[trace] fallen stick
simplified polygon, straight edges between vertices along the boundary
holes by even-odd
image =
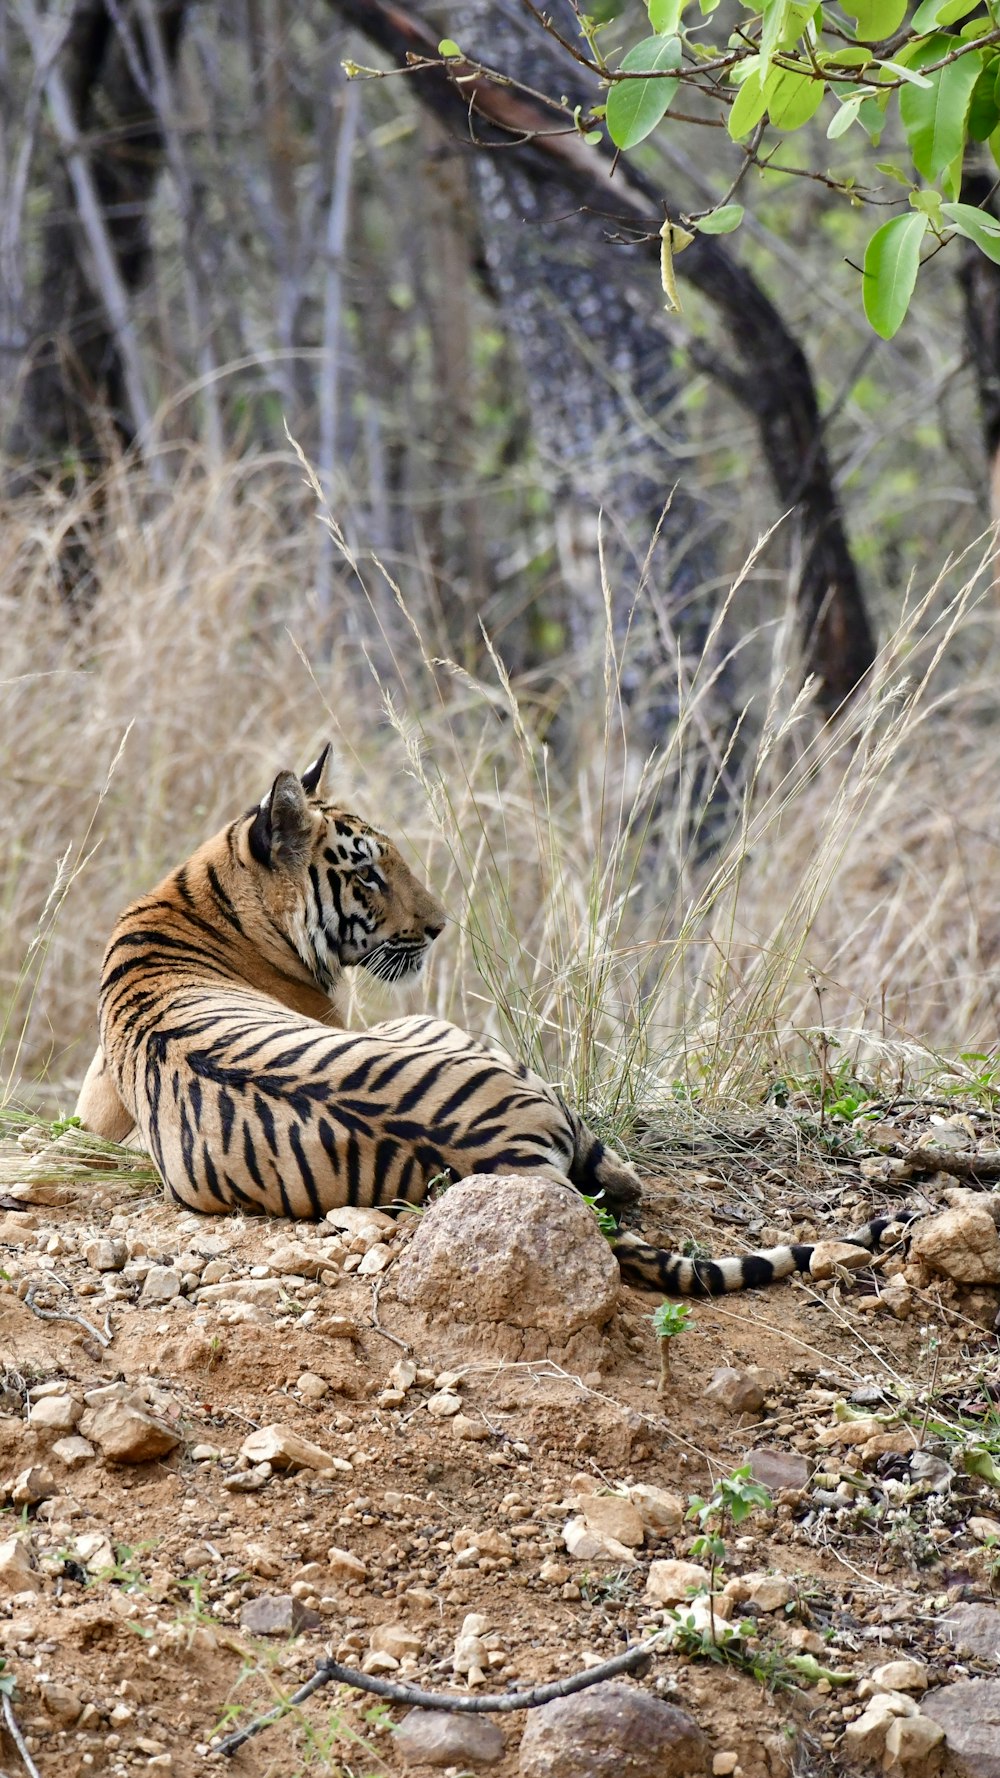
[[[583,1690],[625,1671],[643,1675],[651,1665],[653,1645],[661,1633],[598,1665],[557,1681],[518,1692],[477,1696],[431,1693],[418,1688],[400,1685],[324,1659],[318,1665],[316,1673],[292,1697],[221,1742],[215,1751],[229,1756],[262,1729],[273,1724],[323,1686],[339,1682],[393,1702],[423,1709],[445,1710],[454,1713],[509,1713],[533,1708]]]

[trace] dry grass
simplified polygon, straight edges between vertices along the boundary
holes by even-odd
[[[707,862],[690,857],[683,811],[671,805],[707,706],[711,669],[699,662],[684,690],[682,727],[655,761],[630,760],[618,698],[620,667],[605,636],[594,637],[593,661],[567,661],[557,689],[512,685],[487,647],[471,672],[467,638],[454,638],[455,661],[430,656],[421,640],[422,580],[417,566],[394,598],[374,568],[341,551],[332,618],[324,629],[310,592],[319,533],[314,501],[292,456],[237,465],[209,478],[195,461],[180,465],[169,500],[156,502],[135,472],[113,471],[102,491],[103,525],[89,537],[96,596],[88,613],[70,615],[58,592],[55,561],[65,537],[88,529],[86,507],[28,500],[5,510],[0,528],[0,617],[4,634],[0,742],[3,761],[0,1088],[67,1111],[93,1045],[95,988],[103,943],[117,910],[265,789],[278,766],[306,763],[326,736],[335,738],[344,800],[390,828],[433,880],[455,919],[420,1000],[474,1027],[495,1029],[615,1124],[680,1081],[710,1103],[758,1098],[776,1071],[810,1067],[820,1026],[844,1058],[882,1077],[997,1044],[993,963],[1000,940],[1000,885],[992,782],[1000,642],[988,549],[949,569],[902,613],[869,687],[836,729],[821,728],[807,696],[795,696],[784,623],[770,633],[771,679],[753,698],[745,731],[755,736],[742,814],[732,838]],[[537,739],[558,709],[558,753]]]

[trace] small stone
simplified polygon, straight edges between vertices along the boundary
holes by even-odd
[[[911,1240],[911,1257],[945,1276],[966,1284],[1000,1284],[1000,1235],[991,1215],[986,1209],[969,1203],[922,1220],[916,1227]]]
[[[31,1403],[29,1413],[29,1423],[34,1427],[62,1431],[69,1431],[76,1427],[84,1413],[83,1403],[75,1397],[66,1393],[51,1395]]]
[[[446,1418],[457,1414],[461,1411],[462,1403],[459,1396],[449,1391],[441,1391],[429,1397],[426,1406],[428,1412],[435,1417]]]
[[[33,1505],[51,1497],[59,1491],[49,1470],[39,1466],[32,1466],[21,1472],[11,1484],[10,1497],[14,1505]]]
[[[369,1650],[363,1657],[361,1663],[361,1671],[368,1674],[388,1673],[397,1671],[400,1664],[398,1659],[387,1652],[376,1650]]]
[[[658,1604],[672,1605],[688,1601],[692,1593],[702,1590],[707,1591],[709,1586],[709,1573],[702,1565],[679,1559],[654,1560],[650,1565],[644,1595],[647,1601]]]
[[[50,1455],[56,1458],[68,1468],[75,1468],[95,1457],[95,1447],[83,1436],[72,1436],[57,1441],[52,1445]]]
[[[142,1407],[126,1401],[109,1401],[104,1407],[88,1411],[81,1424],[81,1432],[95,1444],[107,1460],[120,1463],[145,1462],[164,1456],[180,1443],[179,1434]]]
[[[42,1682],[39,1686],[39,1692],[46,1710],[59,1721],[69,1725],[76,1723],[82,1714],[84,1707],[83,1701],[71,1687],[57,1682]]]
[[[588,1529],[604,1541],[609,1537],[630,1548],[640,1547],[643,1542],[644,1530],[641,1516],[637,1507],[627,1498],[615,1495],[593,1495],[585,1497],[582,1503],[583,1516]]]
[[[124,1241],[100,1238],[89,1243],[84,1250],[84,1256],[88,1265],[98,1272],[120,1271],[126,1263],[127,1253]]]
[[[367,1576],[367,1569],[364,1563],[350,1552],[334,1546],[327,1551],[327,1561],[333,1577],[345,1581],[357,1580],[362,1582]]]
[[[411,1710],[394,1731],[393,1747],[407,1766],[422,1765],[462,1769],[467,1766],[482,1766],[495,1764],[503,1758],[506,1745],[501,1727],[486,1718],[431,1710]]]
[[[240,1626],[250,1634],[267,1636],[296,1635],[304,1631],[316,1630],[322,1627],[323,1620],[318,1613],[305,1606],[301,1600],[291,1595],[269,1595],[265,1594],[244,1602],[240,1611]]]
[[[814,1244],[809,1267],[812,1278],[823,1279],[834,1277],[842,1270],[858,1269],[871,1263],[871,1253],[863,1247],[835,1239],[821,1240]]]
[[[386,1233],[396,1229],[395,1220],[380,1210],[350,1206],[342,1206],[329,1210],[326,1214],[326,1223],[355,1237],[359,1235],[371,1235],[380,1242]]]
[[[450,1422],[453,1436],[458,1439],[474,1442],[481,1442],[489,1439],[491,1435],[489,1426],[482,1420],[473,1419],[461,1413],[456,1413]]]
[[[883,1754],[890,1725],[898,1717],[916,1715],[917,1708],[912,1699],[900,1693],[880,1693],[875,1696],[862,1715],[847,1724],[844,1733],[844,1749],[857,1761],[877,1761]]]
[[[759,1611],[769,1613],[781,1610],[795,1599],[795,1587],[786,1576],[755,1572],[735,1577],[726,1583],[723,1594],[739,1602],[751,1604]]]
[[[563,1542],[570,1556],[578,1560],[594,1560],[607,1554],[603,1540],[588,1528],[583,1517],[573,1517],[564,1527],[562,1533]]]
[[[141,1295],[143,1301],[149,1303],[163,1303],[172,1300],[181,1294],[181,1282],[179,1274],[170,1266],[151,1266],[144,1280]]]
[[[891,1772],[925,1760],[946,1739],[943,1727],[924,1715],[893,1718],[886,1735],[883,1768],[884,1772]]]
[[[373,1275],[383,1272],[389,1265],[394,1257],[390,1248],[381,1244],[377,1244],[370,1247],[362,1257],[357,1270],[358,1276],[366,1276]]]
[[[416,1379],[417,1367],[413,1359],[406,1357],[401,1357],[393,1366],[389,1373],[387,1381],[389,1386],[405,1393],[412,1387]]]
[[[964,1778],[1000,1778],[1000,1679],[977,1679],[959,1681],[924,1694],[923,1712],[943,1728],[948,1751],[955,1757]]]
[[[40,1590],[42,1581],[33,1564],[31,1546],[27,1539],[16,1534],[0,1542],[0,1593],[15,1593]]]
[[[285,1241],[272,1250],[269,1255],[269,1267],[271,1272],[280,1276],[296,1276],[306,1279],[315,1279],[330,1265],[330,1259],[326,1252],[314,1250],[312,1246],[304,1242]]]
[[[772,1448],[762,1447],[745,1452],[742,1462],[749,1465],[754,1480],[766,1487],[774,1494],[784,1490],[801,1491],[808,1483],[811,1467],[805,1458]]]
[[[80,1534],[73,1542],[73,1552],[76,1559],[93,1576],[114,1570],[116,1563],[115,1553],[108,1535],[100,1530]]]
[[[606,1682],[528,1712],[519,1752],[519,1778],[603,1778],[627,1772],[630,1778],[699,1778],[710,1771],[711,1755],[708,1743],[697,1723],[686,1712],[637,1688]]]
[[[970,1653],[988,1660],[1000,1658],[1000,1608],[983,1603],[963,1603],[950,1607],[946,1616],[937,1620],[937,1628],[955,1647],[968,1649]]]
[[[301,1437],[290,1428],[279,1422],[259,1429],[248,1436],[240,1449],[240,1455],[252,1464],[270,1463],[274,1468],[283,1470],[306,1468],[322,1471],[335,1468],[334,1459],[330,1454]]]
[[[371,1650],[390,1655],[398,1662],[409,1656],[417,1656],[422,1652],[425,1639],[401,1623],[390,1623],[379,1626],[371,1632],[369,1646]]]
[[[295,1386],[301,1396],[308,1401],[319,1401],[329,1393],[329,1384],[325,1379],[316,1373],[309,1371],[304,1371],[298,1376]]]
[[[991,1538],[996,1538],[1000,1543],[1000,1521],[987,1515],[976,1514],[970,1517],[967,1526],[970,1535],[983,1542]]]
[[[638,1484],[629,1489],[629,1496],[639,1513],[646,1531],[656,1537],[670,1537],[680,1532],[684,1521],[685,1504],[679,1496],[654,1486],[643,1484]]]
[[[715,1371],[705,1391],[706,1396],[719,1403],[729,1412],[734,1414],[759,1412],[764,1402],[764,1393],[759,1384],[748,1372],[731,1367],[722,1367]]]
[[[190,1448],[188,1454],[192,1461],[201,1463],[218,1461],[222,1454],[220,1448],[214,1445],[206,1443],[199,1443]]]
[[[732,1751],[719,1751],[713,1756],[712,1767],[713,1778],[728,1778],[734,1771],[739,1761],[738,1754]]]
[[[928,1670],[923,1662],[909,1658],[900,1658],[882,1664],[874,1669],[868,1677],[873,1692],[884,1692],[919,1693],[926,1690],[928,1683]],[[862,1691],[859,1686],[859,1695],[865,1695]]]

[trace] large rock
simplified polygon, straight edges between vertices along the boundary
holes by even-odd
[[[973,1654],[989,1660],[1000,1660],[1000,1608],[983,1603],[964,1603],[952,1606],[945,1617],[938,1620],[937,1627],[957,1649],[967,1649]]]
[[[30,1542],[19,1535],[13,1535],[0,1543],[0,1593],[16,1593],[40,1590],[42,1581],[34,1566]]]
[[[256,1430],[245,1439],[239,1454],[253,1465],[268,1462],[275,1468],[283,1470],[305,1468],[328,1472],[336,1467],[333,1456],[300,1436],[292,1428],[280,1423],[274,1423]]]
[[[619,1293],[619,1269],[592,1213],[574,1190],[537,1176],[474,1176],[450,1189],[426,1211],[393,1273],[397,1296],[460,1333],[464,1343],[484,1345],[499,1357],[540,1357],[554,1351],[581,1358],[599,1348],[599,1331],[614,1313]]]
[[[936,1271],[962,1284],[1000,1284],[1000,1235],[990,1213],[983,1207],[968,1202],[920,1222],[914,1232],[911,1242],[911,1256]]]
[[[416,1709],[409,1712],[394,1732],[393,1745],[407,1766],[419,1765],[463,1769],[467,1767],[496,1764],[504,1755],[505,1745],[503,1732],[498,1725],[479,1715],[464,1715],[445,1711]]]
[[[1000,1778],[1000,1679],[961,1680],[930,1692],[922,1700],[921,1710],[944,1728],[946,1745],[962,1778]]]
[[[110,1400],[98,1408],[89,1410],[80,1422],[79,1433],[92,1442],[107,1460],[120,1463],[147,1462],[166,1455],[180,1443],[180,1434],[136,1403],[122,1400]]]
[[[610,1681],[530,1711],[520,1746],[518,1772],[521,1778],[623,1778],[695,1778],[710,1770],[711,1756],[708,1742],[696,1722],[687,1713],[640,1690]]]

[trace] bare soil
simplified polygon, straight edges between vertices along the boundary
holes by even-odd
[[[905,1320],[879,1306],[881,1288],[902,1262],[825,1284],[795,1282],[695,1306],[692,1326],[672,1344],[670,1392],[658,1395],[659,1356],[648,1295],[624,1288],[599,1369],[577,1376],[549,1360],[513,1365],[469,1355],[393,1298],[392,1271],[288,1278],[258,1302],[198,1299],[196,1272],[172,1302],[149,1302],[141,1293],[149,1265],[211,1264],[236,1284],[270,1276],[276,1236],[319,1247],[317,1231],[234,1218],[198,1219],[98,1174],[84,1186],[35,1183],[0,1216],[0,1494],[0,1540],[24,1533],[38,1567],[39,1589],[0,1593],[0,1646],[17,1687],[13,1708],[41,1777],[165,1770],[184,1778],[226,1766],[248,1778],[402,1772],[391,1729],[406,1711],[355,1691],[324,1689],[225,1761],[211,1744],[301,1685],[324,1653],[360,1667],[378,1625],[403,1624],[419,1641],[391,1678],[435,1691],[464,1690],[451,1656],[467,1613],[485,1618],[490,1690],[543,1683],[615,1654],[665,1618],[643,1595],[650,1561],[688,1554],[694,1527],[636,1550],[634,1562],[571,1558],[561,1536],[582,1490],[648,1484],[701,1497],[757,1448],[804,1456],[812,1478],[727,1532],[726,1576],[773,1569],[795,1582],[792,1604],[758,1616],[751,1654],[781,1682],[796,1677],[779,1658],[806,1649],[850,1681],[772,1690],[750,1671],[665,1649],[642,1684],[688,1709],[742,1778],[843,1770],[842,1730],[863,1708],[856,1685],[879,1662],[910,1653],[927,1662],[931,1684],[992,1668],[954,1655],[939,1621],[955,1600],[991,1601],[995,1559],[969,1517],[1000,1513],[997,1488],[961,1471],[960,1422],[991,1431],[990,1387],[998,1382],[997,1291],[918,1284]],[[648,1183],[642,1230],[670,1246],[693,1234],[713,1251],[853,1227],[877,1207],[855,1164],[832,1165],[760,1131]],[[27,1392],[55,1382],[75,1397],[123,1381],[181,1438],[164,1460],[112,1464],[97,1454],[69,1468],[51,1450],[67,1433],[30,1424]],[[238,1453],[252,1429],[279,1422],[341,1462],[337,1471],[256,1472]],[[240,1624],[246,1603],[264,1594],[296,1595],[317,1614],[318,1628],[262,1638]],[[766,1406],[757,1414],[736,1416],[705,1393],[721,1366],[756,1367]],[[838,1402],[883,1417],[898,1446],[868,1457],[836,1440]],[[482,1438],[463,1437],[426,1407],[447,1370]],[[54,1492],[34,1505],[10,1498],[15,1479],[32,1465],[48,1470]],[[101,1235],[127,1244],[124,1270],[98,1272],[86,1252]],[[115,1563],[88,1570],[77,1543],[90,1532],[107,1537]],[[499,1778],[514,1778],[522,1718],[507,1716]],[[390,1374],[406,1350],[418,1366],[417,1380],[394,1400]],[[356,1577],[330,1566],[329,1550],[346,1550],[365,1567]],[[923,1479],[912,1468],[913,1446],[947,1464]],[[4,1770],[20,1770],[12,1743],[2,1742]]]

